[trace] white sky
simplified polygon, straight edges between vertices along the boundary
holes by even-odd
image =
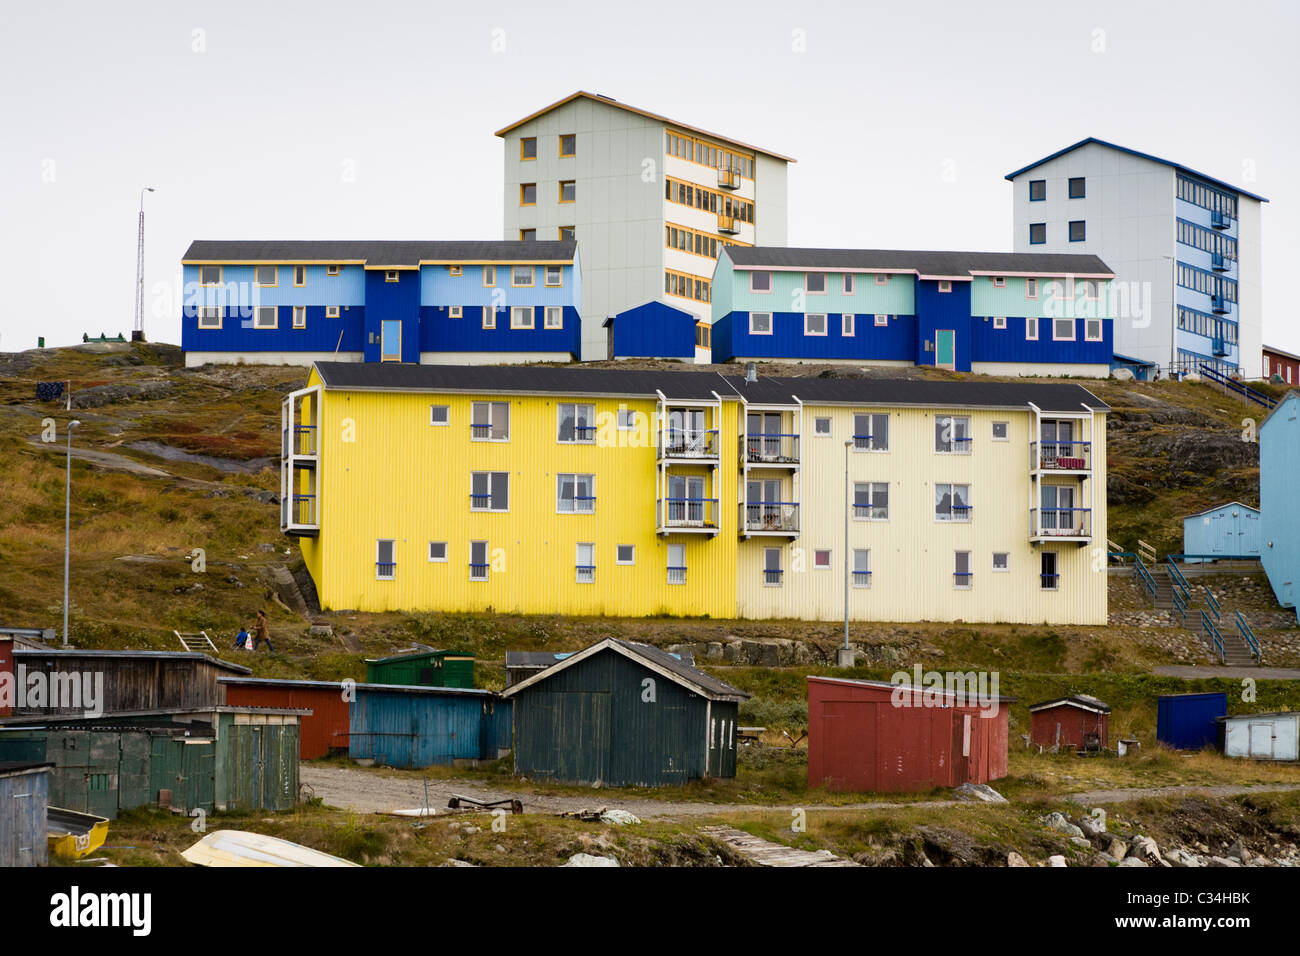
[[[501,238],[501,144],[492,131],[581,88],[795,157],[789,181],[790,245],[1005,250],[1011,248],[1010,171],[1090,135],[1176,161],[1270,198],[1263,208],[1265,342],[1300,353],[1300,326],[1291,317],[1286,287],[1300,254],[1296,54],[1300,7],[1296,2],[970,2],[888,3],[666,2],[632,5],[569,2],[385,3],[297,2],[22,3],[2,0],[0,18],[0,351],[79,341],[83,332],[129,333],[133,318],[137,195],[146,183],[159,190],[147,198],[146,333],[151,340],[179,342],[179,304],[167,290],[179,281],[179,259],[192,239]]]

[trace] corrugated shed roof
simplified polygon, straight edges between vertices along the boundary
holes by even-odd
[[[671,672],[719,697],[749,698],[751,695],[683,661],[678,657],[652,645],[615,639],[610,640],[618,644],[644,658],[653,661]]]
[[[1030,705],[1028,709],[1032,712],[1064,705],[1077,707],[1102,713],[1110,713],[1111,708],[1101,700],[1090,695],[1079,694],[1054,699]]]
[[[494,691],[474,688],[437,687],[410,685],[393,685],[358,683],[354,686],[358,693],[385,693],[445,696],[461,696],[490,697],[496,695]]]
[[[724,252],[738,268],[771,268],[839,270],[866,270],[907,272],[927,276],[964,277],[980,273],[1027,273],[1041,275],[1087,275],[1105,277],[1114,276],[1113,271],[1098,256],[1074,254],[909,250],[802,248],[767,246],[727,246]]]
[[[203,653],[136,650],[83,650],[46,647],[42,648],[14,648],[15,657],[83,657],[109,659],[137,659],[202,660],[235,673],[244,674],[252,674],[252,669],[215,658]]]
[[[534,241],[496,240],[220,240],[194,240],[183,257],[182,262],[264,262],[287,263],[308,261],[321,262],[361,262],[373,267],[416,267],[422,262],[460,261],[465,262],[566,262],[574,260],[576,240]]]
[[[218,684],[245,686],[283,687],[287,689],[292,687],[330,690],[341,690],[344,682],[321,681],[297,679],[286,679],[239,677],[221,677],[217,679]]]

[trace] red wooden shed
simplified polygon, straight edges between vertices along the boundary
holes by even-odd
[[[350,703],[344,696],[344,683],[338,682],[231,677],[219,679],[225,703],[231,705],[311,710],[311,715],[300,717],[300,759],[311,759],[326,756],[332,749],[347,752],[349,741]]]
[[[1048,749],[1058,746],[1062,749],[1095,750],[1108,748],[1108,718],[1111,708],[1099,699],[1086,695],[1075,695],[1030,705],[1032,743]]]
[[[992,781],[1007,775],[1009,698],[997,697],[986,706],[942,689],[925,695],[922,688],[905,692],[901,706],[895,698],[896,685],[885,682],[809,676],[808,681],[808,784],[838,791],[918,791]]]

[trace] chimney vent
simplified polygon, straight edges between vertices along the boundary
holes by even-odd
[[[756,363],[752,362],[747,362],[745,369],[745,383],[753,383],[757,381]]]

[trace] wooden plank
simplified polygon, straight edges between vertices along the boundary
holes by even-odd
[[[724,826],[701,827],[702,832],[724,843],[761,866],[776,867],[856,867],[861,865],[853,861],[838,857],[828,851],[807,851],[770,842],[735,828]]]

